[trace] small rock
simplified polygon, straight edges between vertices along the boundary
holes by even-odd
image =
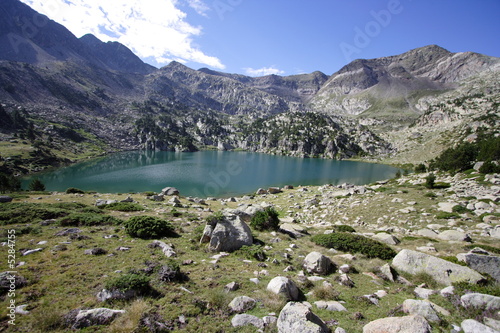
[[[462,296],[461,299],[462,306],[466,308],[475,308],[482,309],[486,311],[500,311],[500,297],[493,296],[485,294],[475,293],[470,293]]]
[[[84,254],[87,255],[102,255],[107,254],[107,251],[105,249],[99,248],[92,248],[94,249],[89,249],[85,250]]]
[[[412,316],[396,317],[391,317],[378,319],[368,323],[368,324],[363,327],[363,333],[378,333],[387,332],[430,333],[432,332],[431,327],[424,317],[416,315],[410,315]]]
[[[314,303],[319,309],[325,309],[329,311],[347,311],[347,309],[340,303],[336,301],[318,301]]]
[[[427,299],[432,295],[437,294],[437,291],[430,289],[418,287],[414,289],[414,292],[417,297]]]
[[[263,329],[264,327],[264,321],[261,319],[255,316],[246,314],[237,314],[231,319],[231,323],[233,327],[239,327],[243,326],[252,325],[258,328],[259,329]]]
[[[291,300],[298,300],[299,296],[299,291],[297,287],[293,281],[285,277],[279,276],[272,279],[267,286],[267,290],[274,293],[283,295],[286,299]]]
[[[43,250],[43,248],[35,248],[37,249],[28,250],[22,253],[24,254],[21,255],[25,256],[33,253],[39,252]]]
[[[224,291],[227,292],[233,292],[239,289],[240,287],[240,285],[236,282],[231,282],[224,287]]]
[[[238,296],[240,297],[235,297],[229,304],[229,308],[234,312],[238,313],[242,313],[252,309],[254,308],[256,304],[256,300],[246,296]]]

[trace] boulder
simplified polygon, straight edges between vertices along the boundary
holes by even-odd
[[[167,187],[163,189],[162,188],[161,194],[167,196],[179,195],[179,190],[174,187]]]
[[[433,303],[428,301],[422,300],[418,300],[408,299],[403,302],[402,308],[403,312],[407,313],[411,315],[418,315],[424,317],[427,321],[431,322],[435,322],[437,323],[441,322],[441,318],[439,317],[438,312],[445,310],[439,307]],[[436,310],[439,309],[440,311]]]
[[[0,294],[3,294],[9,292],[9,290],[14,289],[19,289],[27,285],[27,280],[22,275],[16,274],[11,274],[11,272],[6,271],[0,273]]]
[[[256,300],[246,296],[238,296],[240,297],[235,297],[229,304],[229,308],[234,312],[238,313],[242,313],[252,309],[254,308],[256,304]]]
[[[394,283],[396,275],[393,270],[388,263],[379,268],[379,274],[382,279],[390,281]]]
[[[279,333],[291,333],[295,332],[306,333],[327,333],[331,332],[324,322],[311,311],[309,307],[302,303],[296,302],[288,302],[281,311],[278,318],[277,325]]]
[[[444,231],[439,233],[437,237],[442,240],[451,241],[463,241],[470,242],[471,240],[470,236],[466,233],[455,230],[446,230]]]
[[[476,283],[485,279],[482,275],[471,269],[427,254],[411,250],[405,249],[401,251],[393,258],[392,265],[396,270],[400,270],[411,274],[426,273],[430,275],[438,282],[447,286],[455,282],[465,281],[471,283]]]
[[[239,283],[233,281],[225,286],[224,289],[225,292],[232,292],[238,290],[240,287]]]
[[[396,245],[400,243],[400,241],[394,236],[390,234],[383,232],[382,233],[378,233],[371,237],[383,243],[390,245]]]
[[[473,253],[468,253],[464,255],[465,262],[467,266],[481,273],[489,274],[492,277],[498,282],[500,282],[500,257],[496,256],[475,254]]]
[[[168,245],[164,242],[158,240],[154,240],[150,245],[151,248],[157,248],[157,247],[161,248],[166,257],[176,257],[177,254],[176,253],[172,246]]]
[[[233,327],[239,327],[243,326],[252,325],[259,329],[263,329],[264,327],[264,321],[261,319],[255,316],[246,314],[237,314],[231,319],[231,323]]]
[[[438,203],[438,210],[450,213],[454,212],[453,211],[453,207],[457,205],[457,203],[453,202],[442,202]]]
[[[98,293],[97,293],[96,297],[98,301],[103,302],[110,300],[128,300],[136,297],[140,294],[135,290],[131,290],[123,291],[116,289],[111,290],[103,289],[103,290]]]
[[[432,289],[424,288],[420,287],[416,287],[414,290],[415,295],[420,298],[428,299],[431,295],[437,294],[438,292]]]
[[[424,317],[417,315],[409,315],[411,316],[397,317],[391,317],[378,319],[368,323],[368,324],[363,327],[363,333],[387,333],[391,332],[398,333],[431,333],[431,328],[429,324]]]
[[[417,234],[420,236],[432,238],[435,238],[439,235],[434,231],[430,229],[424,228],[419,230],[418,229]]]
[[[500,331],[500,320],[492,319],[494,318],[484,317],[483,320],[484,324],[498,331]]]
[[[486,311],[500,311],[500,297],[485,294],[475,293],[470,293],[462,296],[461,299],[462,306],[466,308],[475,308],[482,309]]]
[[[7,203],[12,202],[13,198],[9,196],[0,196],[0,203]]]
[[[268,193],[271,194],[275,194],[282,193],[282,190],[280,188],[276,187],[269,187],[268,189]]]
[[[269,282],[267,286],[267,290],[272,292],[276,294],[281,294],[288,300],[295,301],[299,299],[299,291],[295,283],[291,280],[285,277],[279,276],[274,278]]]
[[[309,273],[323,275],[327,275],[334,271],[335,266],[331,260],[327,257],[318,252],[310,252],[305,258],[303,262],[303,266],[305,270]]]
[[[106,325],[110,323],[119,315],[126,312],[123,310],[116,310],[105,308],[95,308],[97,309],[83,310],[79,310],[76,314],[72,323],[71,328],[74,329],[79,329],[91,326],[98,325]]]
[[[263,195],[269,193],[264,189],[260,188],[256,191],[256,195]]]
[[[471,319],[466,319],[468,320],[464,320],[461,324],[462,330],[463,328],[464,333],[498,333],[498,331],[483,324],[475,320]]]
[[[334,301],[318,301],[314,303],[319,309],[325,309],[329,311],[347,311],[347,310],[340,302]]]
[[[217,222],[210,236],[209,249],[215,252],[227,251],[230,252],[238,250],[244,245],[251,246],[253,243],[253,239],[251,231],[247,224],[241,220],[238,216],[230,215],[232,216],[225,216],[222,220]]]
[[[308,234],[305,228],[299,224],[293,223],[283,223],[279,225],[279,231],[283,233],[287,234],[293,238],[299,238],[304,236]]]

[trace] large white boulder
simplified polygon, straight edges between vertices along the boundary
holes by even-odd
[[[296,302],[288,302],[281,311],[278,318],[277,325],[279,333],[328,333],[331,331],[322,320],[313,313],[309,307],[302,303]]]

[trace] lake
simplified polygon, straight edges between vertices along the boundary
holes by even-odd
[[[38,177],[45,185],[47,191],[65,191],[69,186],[88,191],[95,191],[103,193],[126,193],[150,191],[160,192],[162,188],[169,186],[177,187],[183,196],[210,197],[227,197],[253,193],[259,188],[289,185],[316,185],[349,183],[360,185],[394,177],[398,169],[387,165],[349,161],[340,161],[324,159],[289,157],[247,152],[203,151],[189,153],[154,151],[133,151],[113,154],[108,156],[83,162],[36,175],[23,180],[23,188],[26,188],[33,177]]]

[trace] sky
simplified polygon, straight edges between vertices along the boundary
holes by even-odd
[[[200,0],[20,0],[39,12],[62,24],[78,37],[91,33],[103,41],[117,41],[127,46],[144,61],[156,67],[162,67],[175,60],[195,69],[205,67],[224,72],[258,76],[273,74],[285,76],[320,71],[330,76],[354,59],[367,59],[400,54],[415,48],[436,44],[452,52],[472,51],[500,58],[500,0],[326,0]]]

